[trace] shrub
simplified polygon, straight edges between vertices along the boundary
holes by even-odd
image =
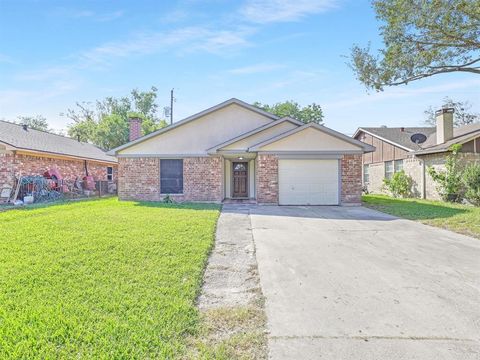
[[[458,154],[462,145],[456,144],[450,147],[451,154],[447,156],[447,159],[445,163],[445,171],[438,171],[432,167],[428,167],[427,172],[438,185],[437,189],[444,201],[455,202],[459,202],[463,199],[463,195],[462,170],[458,160]]]
[[[383,181],[385,186],[391,193],[393,197],[408,197],[411,193],[412,181],[411,177],[406,174],[403,169],[401,171],[394,173],[391,179],[384,179]]]
[[[463,183],[466,189],[465,198],[471,203],[476,206],[480,206],[480,164],[471,164],[464,170],[462,178]]]
[[[174,201],[168,193],[163,199],[163,203],[170,204],[174,203]]]

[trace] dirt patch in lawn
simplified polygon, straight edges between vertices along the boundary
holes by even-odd
[[[264,311],[264,300],[261,290],[258,272],[248,206],[230,205],[225,205],[218,221],[215,246],[211,253],[204,277],[204,282],[198,302],[202,320],[199,334],[191,340],[191,348],[187,358],[230,359],[267,359],[266,317]]]

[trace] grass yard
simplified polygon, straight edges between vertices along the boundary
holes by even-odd
[[[436,201],[432,201],[416,199],[397,199],[382,195],[366,195],[361,198],[365,206],[396,216],[419,221],[426,224],[443,228],[456,232],[475,237],[480,239],[480,208],[457,204],[453,204]]]
[[[122,202],[112,198],[103,200],[87,201],[20,210],[13,210],[0,213],[0,358],[48,359],[67,358],[92,358],[96,359],[129,358],[175,358],[184,356],[186,349],[186,339],[198,332],[199,316],[195,303],[208,254],[213,242],[219,207],[214,205],[186,205]]]

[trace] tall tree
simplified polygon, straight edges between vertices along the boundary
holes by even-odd
[[[30,128],[38,130],[50,132],[52,131],[49,127],[48,123],[45,117],[41,115],[38,115],[34,116],[19,116],[16,122],[16,123],[24,125],[26,125]]]
[[[259,102],[255,102],[253,105],[263,110],[274,114],[280,117],[284,117],[288,116],[306,123],[315,122],[313,123],[322,124],[324,116],[320,105],[313,103],[304,107],[302,107],[297,103],[293,101],[286,101],[271,105],[263,104]]]
[[[457,127],[474,123],[480,121],[480,114],[476,113],[471,110],[472,106],[468,101],[455,101],[448,97],[443,98],[443,103],[441,107],[446,107],[454,109],[454,126]],[[425,112],[425,124],[435,126],[436,124],[436,118],[435,111],[440,107],[434,107],[430,106]]]
[[[458,72],[464,72],[474,74],[480,74],[480,0],[374,0],[373,5],[377,18],[382,22],[380,33],[383,38],[384,48],[379,50],[377,55],[372,55],[369,45],[365,49],[355,44],[352,49],[350,65],[358,78],[367,88],[382,91],[384,87],[404,84],[424,78],[443,73]]]
[[[129,96],[119,98],[109,97],[102,100],[97,100],[94,105],[88,102],[76,103],[76,109],[69,109],[63,115],[74,121],[68,128],[68,134],[83,141],[94,143],[98,146],[105,149],[111,149],[128,142],[129,132],[129,115],[139,116],[143,119],[142,126],[143,134],[146,135],[160,128],[167,126],[167,122],[157,116],[158,105],[156,104],[157,92],[157,88],[153,87],[148,91],[140,91],[136,89],[132,90]]]

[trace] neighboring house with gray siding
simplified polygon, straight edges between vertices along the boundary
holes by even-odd
[[[437,114],[437,127],[359,127],[352,137],[375,147],[375,152],[366,153],[362,156],[363,164],[363,174],[362,181],[364,186],[370,193],[384,193],[383,179],[392,177],[395,172],[403,170],[413,179],[413,195],[423,198],[440,199],[436,184],[426,172],[427,167],[432,166],[439,169],[444,169],[446,157],[449,153],[449,148],[454,144],[462,144],[460,158],[465,163],[480,162],[480,124],[465,125],[458,128],[453,128],[453,109],[441,109]]]

